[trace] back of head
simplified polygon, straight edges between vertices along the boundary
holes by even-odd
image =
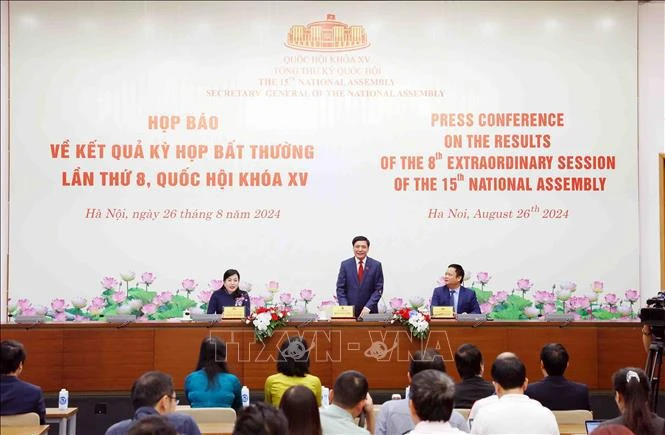
[[[202,340],[196,370],[200,370],[203,369],[207,376],[209,385],[213,386],[217,384],[216,374],[228,372],[226,361],[226,345],[222,340],[214,336],[209,336]]]
[[[333,388],[333,403],[343,408],[348,409],[352,408],[358,404],[361,400],[365,399],[369,389],[366,377],[361,372],[350,370],[340,374],[335,381]]]
[[[412,377],[416,374],[424,370],[429,370],[431,369],[446,372],[445,364],[443,358],[438,351],[428,348],[428,349],[416,351],[410,362],[409,369],[409,373]]]
[[[164,395],[173,395],[174,391],[172,379],[170,375],[157,371],[151,371],[145,373],[136,380],[132,386],[131,393],[131,398],[134,409],[147,406],[154,408]]]
[[[257,402],[247,407],[242,409],[238,414],[232,435],[288,435],[288,426],[287,419],[281,411],[263,402]]]
[[[280,402],[280,408],[288,420],[289,435],[321,435],[322,431],[318,406],[316,398],[313,392],[307,387],[300,385],[296,385],[287,389],[283,395]]]
[[[174,426],[169,422],[167,418],[162,416],[152,415],[138,420],[129,430],[127,435],[177,435],[177,432]]]
[[[479,348],[472,344],[462,344],[457,350],[454,357],[457,371],[462,379],[469,379],[481,374],[482,356]]]
[[[25,361],[26,357],[26,353],[24,347],[20,342],[12,340],[3,340],[0,344],[0,371],[2,375],[13,373],[17,371],[21,363]]]
[[[493,380],[501,386],[505,390],[517,388],[522,386],[526,379],[526,370],[524,364],[516,357],[511,356],[507,357],[502,357],[495,360],[492,366],[491,373]]]
[[[540,358],[543,364],[545,370],[549,376],[562,376],[564,373],[567,367],[569,359],[569,355],[563,345],[556,343],[551,343],[544,346],[541,351]]]
[[[647,405],[650,388],[648,380],[644,371],[640,368],[629,367],[621,369],[614,373],[613,378],[614,389],[619,393],[622,398],[624,407],[623,414],[624,424],[630,429],[637,434],[643,435],[649,435],[655,433],[650,424],[650,420],[651,414]]]
[[[287,376],[293,376],[304,377],[309,371],[309,351],[307,341],[299,336],[290,337],[282,343],[277,354],[277,371]]]
[[[454,394],[454,382],[448,375],[439,370],[433,369],[429,369],[419,372],[413,376],[410,388],[410,397],[418,417],[421,421],[448,421],[453,410]]]

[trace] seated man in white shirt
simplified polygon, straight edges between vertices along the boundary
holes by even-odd
[[[359,372],[351,370],[341,373],[336,379],[330,394],[331,405],[320,410],[320,416],[323,435],[367,435],[374,432],[373,402],[369,392],[368,382],[365,376]],[[366,418],[367,430],[355,424],[354,418],[359,417],[363,412]]]
[[[560,434],[554,414],[537,401],[531,399],[524,394],[528,384],[525,366],[518,358],[513,357],[498,358],[493,364],[491,372],[498,398],[495,402],[482,407],[477,413],[471,427],[471,434]]]
[[[439,370],[429,369],[418,373],[413,377],[410,389],[409,406],[412,418],[416,425],[407,435],[420,435],[451,433],[462,434],[466,433],[450,425],[449,420],[453,411],[455,383],[449,376]]]
[[[475,401],[471,409],[468,418],[470,426],[471,425],[477,414],[480,409],[490,404],[494,403],[498,401],[498,397],[496,393],[481,399]],[[507,358],[518,358],[517,355],[511,352],[503,352],[498,355],[496,359]]]

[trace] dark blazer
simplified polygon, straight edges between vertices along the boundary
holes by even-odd
[[[358,281],[356,261],[355,257],[342,261],[337,279],[336,292],[339,305],[354,305],[354,317],[358,317],[364,307],[369,308],[371,313],[378,313],[378,303],[382,294],[384,281],[381,263],[367,256],[364,261],[364,270],[362,283]]]
[[[45,424],[45,404],[41,388],[32,384],[25,382],[14,376],[2,375],[0,379],[0,415],[13,415],[34,412],[40,415],[40,424]]]
[[[208,303],[207,314],[222,314],[225,306],[244,306],[245,310],[245,316],[249,317],[251,309],[249,296],[247,292],[238,289],[231,294],[228,293],[224,286],[218,290],[214,291]]]
[[[479,314],[481,313],[479,304],[475,292],[471,289],[461,286],[460,285],[459,291],[457,313]],[[447,286],[442,286],[434,289],[431,302],[431,306],[453,306],[453,300],[451,296],[450,291]]]
[[[470,409],[477,400],[490,396],[495,393],[495,389],[492,383],[479,376],[475,376],[470,378],[464,379],[459,383],[455,385],[454,402],[454,407],[459,408]]]
[[[586,385],[569,381],[563,376],[547,376],[541,381],[529,384],[525,393],[529,397],[540,402],[544,406],[552,410],[573,410],[580,409],[591,410],[588,387]]]

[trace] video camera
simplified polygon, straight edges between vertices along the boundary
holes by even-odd
[[[652,334],[654,341],[665,342],[665,292],[661,291],[657,295],[656,297],[648,299],[646,308],[642,308],[639,316],[643,325],[647,325],[651,327]]]

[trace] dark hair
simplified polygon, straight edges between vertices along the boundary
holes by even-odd
[[[369,249],[370,243],[370,242],[368,238],[364,236],[357,236],[352,239],[352,246],[355,246],[356,243],[360,241],[364,241],[368,244],[367,245]]]
[[[410,362],[409,369],[409,373],[412,377],[421,371],[432,369],[444,372],[446,371],[445,364],[443,358],[438,351],[430,348],[423,350],[417,350]]]
[[[204,338],[201,344],[198,361],[196,366],[196,370],[200,370],[203,369],[208,379],[208,386],[211,388],[218,385],[217,375],[220,373],[227,373],[228,371],[226,363],[226,344],[220,338],[213,336]]]
[[[12,340],[3,340],[0,344],[0,371],[2,375],[5,375],[17,371],[21,363],[25,361],[27,355],[24,347],[20,342]]]
[[[131,427],[127,433],[127,435],[177,435],[177,432],[174,426],[170,423],[166,417],[159,415],[152,415],[140,419]]]
[[[131,390],[131,399],[134,410],[144,406],[154,407],[161,399],[165,395],[172,396],[174,392],[173,384],[171,376],[165,373],[157,371],[152,371],[142,374],[133,384]]]
[[[569,355],[563,345],[556,343],[551,343],[544,346],[541,351],[540,356],[544,368],[548,375],[553,376],[562,376],[564,373],[567,367],[569,359]]]
[[[522,361],[515,357],[505,357],[503,358],[497,358],[494,362],[491,369],[491,373],[493,380],[499,384],[504,389],[511,389],[519,387],[524,384],[526,377],[526,370]]]
[[[413,403],[418,418],[423,421],[442,421],[447,422],[450,418],[453,410],[454,394],[454,381],[447,375],[439,370],[429,369],[420,372],[413,376],[410,388],[410,399]]]
[[[335,381],[333,388],[333,402],[341,407],[346,409],[354,407],[361,401],[366,398],[369,389],[366,377],[360,372],[352,370],[348,370],[340,374]]]
[[[288,420],[289,435],[322,435],[322,430],[317,400],[313,392],[308,388],[302,385],[296,385],[287,389],[283,395],[280,402],[280,408]]]
[[[307,340],[298,336],[290,337],[282,343],[277,354],[277,371],[287,376],[291,376],[304,377],[309,371],[309,350]]]
[[[464,279],[465,272],[462,266],[458,264],[451,264],[447,267],[449,268],[453,268],[455,270],[457,278],[458,277],[460,277],[460,281],[463,281]]]
[[[628,367],[620,369],[614,373],[613,378],[614,389],[622,396],[624,404],[623,417],[623,424],[637,434],[644,435],[649,435],[657,433],[650,423],[651,414],[647,405],[650,388],[648,380],[644,371],[640,368]]]
[[[256,402],[247,407],[242,409],[238,414],[232,435],[288,435],[288,423],[286,418],[282,412],[270,405],[263,402]]]
[[[223,275],[223,280],[225,281],[230,277],[234,275],[238,275],[238,279],[240,279],[240,275],[238,271],[234,269],[229,269],[225,271]]]
[[[462,379],[469,379],[481,374],[481,366],[483,361],[481,352],[478,347],[472,344],[461,344],[456,351],[454,357],[457,371]]]

